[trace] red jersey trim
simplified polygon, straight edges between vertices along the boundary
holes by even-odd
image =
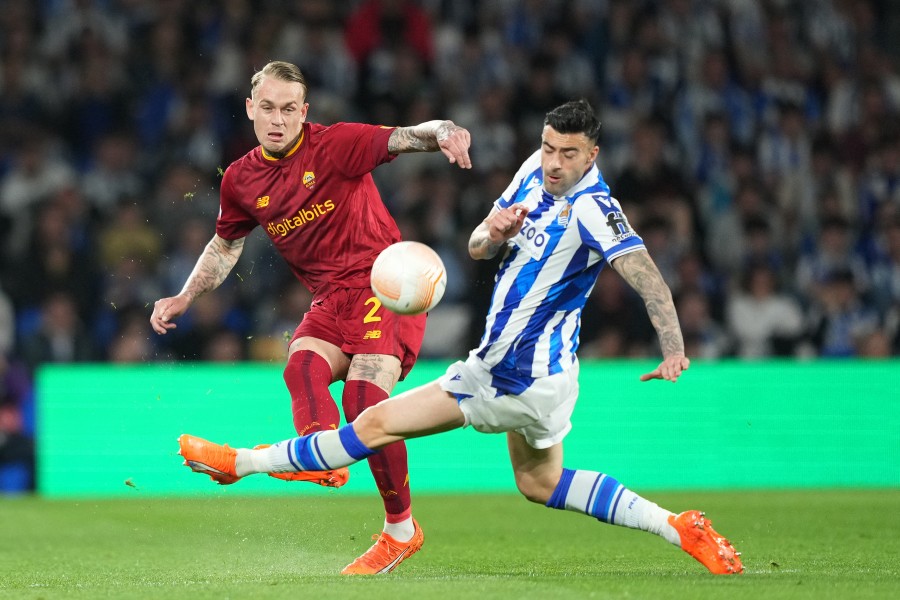
[[[280,160],[285,159],[293,155],[299,149],[303,142],[305,137],[305,128],[301,128],[301,134],[296,143],[286,155],[280,159],[272,156],[267,153],[264,147],[260,146],[262,157],[267,160],[275,162]]]

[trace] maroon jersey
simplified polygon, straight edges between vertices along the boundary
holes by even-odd
[[[360,288],[369,286],[369,274],[375,257],[387,246],[400,240],[398,227],[383,203],[370,173],[376,167],[396,157],[387,151],[387,140],[394,129],[363,124],[341,123],[326,127],[318,124],[305,123],[297,144],[283,159],[276,159],[269,156],[258,146],[230,165],[223,175],[220,196],[220,210],[215,232],[221,237],[230,240],[246,237],[258,224],[264,229],[297,277],[316,295],[336,287]]]

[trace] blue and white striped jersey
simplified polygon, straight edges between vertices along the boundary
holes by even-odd
[[[506,253],[499,267],[481,345],[471,352],[485,363],[492,373],[495,387],[505,393],[517,394],[527,388],[535,378],[562,372],[573,364],[578,345],[582,310],[603,266],[618,256],[644,248],[643,241],[630,226],[617,200],[611,197],[609,188],[595,164],[565,196],[553,196],[544,190],[539,150],[524,162],[507,189],[495,203],[496,209],[505,208],[516,202],[526,205],[530,211],[520,232],[507,243]]]

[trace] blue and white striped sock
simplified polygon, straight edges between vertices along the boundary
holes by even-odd
[[[376,453],[362,443],[351,425],[349,424],[335,430],[322,431],[280,442],[268,447],[257,450],[239,449],[236,462],[236,472],[240,477],[253,473],[274,473],[329,470],[350,465]]]
[[[672,513],[663,509],[628,489],[611,476],[593,471],[564,469],[558,485],[546,505],[552,508],[575,511],[593,516],[603,522],[648,531],[661,536],[676,545],[680,546],[680,538],[677,532],[668,522],[668,518]]]

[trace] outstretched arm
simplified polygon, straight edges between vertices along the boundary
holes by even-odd
[[[471,235],[468,246],[470,256],[477,260],[493,258],[506,243],[510,239],[519,233],[529,210],[523,205],[517,203],[501,210],[493,209],[484,221],[478,225]]]
[[[432,120],[413,126],[396,128],[391,134],[388,140],[388,151],[393,154],[417,152],[432,152],[440,150],[449,159],[450,163],[456,163],[462,168],[470,169],[472,165],[468,152],[471,142],[470,133],[465,129],[448,120]]]
[[[226,278],[241,255],[244,243],[244,238],[229,241],[215,234],[204,250],[179,294],[173,297],[163,298],[156,301],[150,320],[152,328],[159,334],[165,334],[167,330],[177,327],[171,320],[183,315],[197,297],[218,287]]]
[[[683,338],[671,293],[656,265],[646,250],[638,250],[615,258],[612,262],[612,266],[643,299],[651,322],[657,333],[664,359],[656,369],[650,373],[641,376],[642,381],[658,378],[676,382],[682,371],[689,367],[690,361],[685,355]]]

